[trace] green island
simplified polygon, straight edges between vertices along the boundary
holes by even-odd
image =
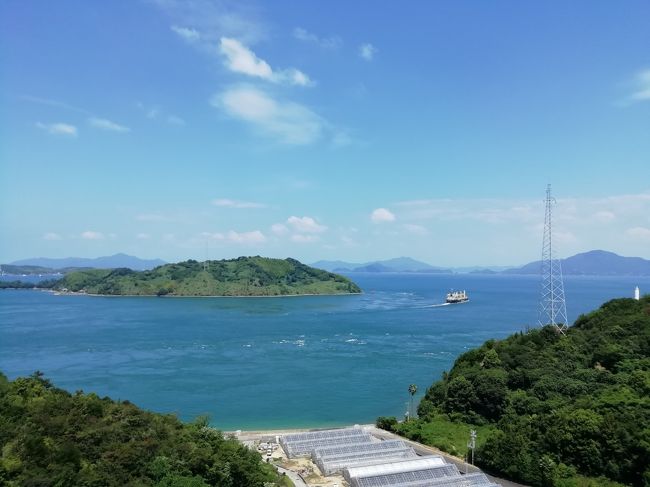
[[[112,269],[95,269],[69,273],[53,286],[54,290],[104,295],[181,296],[269,296],[361,293],[361,289],[349,279],[343,276],[307,266],[294,259],[275,259],[256,256],[225,260],[198,262],[193,260],[172,264],[166,264],[147,271],[134,271],[126,268]]]
[[[378,417],[378,426],[460,456],[466,455],[470,428],[478,432],[475,462],[489,472],[533,486],[612,486],[617,485],[650,486],[650,295],[638,300],[618,299],[607,302],[600,309],[579,317],[564,337],[551,326],[515,334],[503,340],[492,340],[459,356],[450,371],[428,389],[418,408],[418,419],[400,423],[393,417]]]
[[[164,415],[145,411],[126,401],[117,401],[78,391],[73,394],[55,387],[38,372],[31,376],[10,381],[0,372],[0,486],[105,486],[206,487],[210,485],[233,487],[238,486],[293,486],[289,479],[278,474],[273,466],[263,462],[260,454],[208,426],[208,418],[198,418],[193,422],[185,424],[172,415]]]

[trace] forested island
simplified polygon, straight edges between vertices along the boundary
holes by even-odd
[[[236,440],[224,437],[220,432],[209,427],[206,418],[200,418],[191,423],[183,423],[174,416],[158,414],[142,410],[127,401],[117,401],[78,391],[73,394],[56,388],[38,372],[30,377],[9,381],[0,372],[0,485],[14,486],[148,486],[165,487],[250,486],[260,487],[293,485],[285,477],[279,476],[272,465],[263,462],[259,454],[247,448]]]
[[[459,357],[450,371],[428,389],[418,408],[419,419],[398,424],[395,418],[378,418],[379,426],[458,455],[466,453],[470,428],[478,430],[477,463],[489,471],[534,486],[575,486],[624,484],[638,486],[650,486],[650,295],[639,300],[627,299],[612,300],[590,314],[581,316],[563,337],[552,326],[515,334],[504,340],[491,340]]]
[[[191,260],[174,264],[166,264],[147,271],[135,271],[126,268],[112,269],[95,269],[69,273],[54,285],[53,289],[64,292],[79,292],[102,295],[183,296],[266,296],[361,293],[361,289],[349,279],[340,275],[307,266],[294,259],[274,259],[255,256],[234,259],[202,262]]]

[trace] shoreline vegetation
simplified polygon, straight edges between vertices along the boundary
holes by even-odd
[[[563,336],[552,325],[518,333],[502,340],[489,340],[481,346],[460,355],[449,372],[444,372],[441,380],[430,386],[418,407],[418,418],[401,423],[394,417],[377,417],[376,426],[458,456],[466,455],[470,430],[477,430],[476,464],[491,473],[536,487],[611,487],[623,485],[650,486],[650,294],[638,300],[628,298],[611,300],[593,312],[580,316]]]
[[[257,297],[360,294],[362,290],[347,277],[307,266],[294,259],[273,259],[256,256],[225,260],[201,262],[190,260],[174,264],[166,264],[147,271],[134,271],[126,268],[112,269],[94,269],[69,273],[52,285],[51,289],[56,292],[103,296],[231,297]]]
[[[0,372],[0,485],[19,485],[42,486],[77,485],[181,487],[207,487],[211,485],[264,487],[290,485],[285,477],[277,473],[273,466],[264,462],[259,454],[210,426],[206,416],[189,423],[180,422],[174,415],[155,413],[141,409],[131,403],[80,391],[73,393],[54,387],[39,371],[31,376],[10,381]]]

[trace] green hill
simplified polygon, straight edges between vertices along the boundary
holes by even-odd
[[[174,264],[166,264],[147,271],[134,271],[126,268],[104,270],[96,269],[70,273],[58,282],[54,289],[105,295],[239,296],[267,296],[321,294],[345,294],[361,292],[360,288],[350,280],[342,276],[307,266],[293,259],[273,259],[256,256],[225,260],[202,263],[192,260]]]
[[[19,378],[10,382],[0,372],[0,485],[41,487],[58,486],[148,486],[165,487],[252,486],[257,487],[287,485],[271,465],[263,463],[259,454],[207,426],[207,420],[199,419],[188,425],[171,416],[143,411],[127,401],[115,401],[79,391],[72,394],[55,387],[38,373],[28,378]]]
[[[501,341],[490,340],[479,348],[466,352],[457,359],[452,369],[428,389],[418,408],[420,419],[397,425],[391,418],[379,418],[378,424],[457,454],[465,453],[470,428],[478,429],[479,443],[476,453],[477,462],[488,470],[530,485],[545,486],[606,485],[612,481],[638,486],[650,486],[650,295],[639,300],[621,299],[610,301],[594,312],[580,317],[563,337],[550,327],[515,334]]]

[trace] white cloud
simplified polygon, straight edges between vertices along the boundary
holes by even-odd
[[[101,240],[105,238],[104,234],[103,233],[89,230],[85,231],[81,234],[81,238],[87,240]]]
[[[359,54],[364,60],[369,61],[373,60],[373,59],[375,55],[378,51],[378,49],[371,44],[369,43],[365,43],[359,46]]]
[[[637,226],[638,227],[629,228],[625,233],[629,236],[639,240],[644,241],[650,242],[650,228],[648,228]]]
[[[214,199],[212,202],[213,206],[224,207],[241,209],[258,208],[264,208],[267,206],[260,203],[245,201],[236,200],[228,199]]]
[[[645,69],[636,75],[634,83],[635,87],[635,91],[629,96],[630,101],[635,102],[650,101],[650,69]]]
[[[259,78],[276,83],[286,83],[301,86],[309,86],[313,84],[309,77],[298,69],[290,68],[286,70],[274,71],[268,63],[259,57],[251,50],[236,39],[230,38],[222,37],[220,41],[220,52],[225,58],[225,64],[227,68],[234,72],[241,73],[250,76]]]
[[[292,242],[301,243],[313,243],[318,241],[321,239],[316,235],[315,235],[293,234],[290,238]]]
[[[303,145],[313,143],[322,136],[326,123],[322,118],[304,106],[296,103],[276,100],[263,91],[253,87],[245,86],[238,86],[213,96],[210,103],[217,108],[223,108],[227,114],[251,124],[257,129],[266,135],[274,137],[283,143],[293,145]]]
[[[325,37],[320,37],[300,27],[296,27],[293,31],[293,36],[300,41],[314,43],[318,45],[323,48],[330,49],[334,49],[338,48],[342,46],[343,42],[341,38],[337,36]]]
[[[147,233],[139,233],[136,235],[136,239],[143,240],[150,239],[151,237],[151,235]]]
[[[287,234],[289,230],[285,225],[278,223],[271,225],[271,230],[275,235],[280,236]]]
[[[403,224],[403,228],[409,233],[422,236],[424,235],[428,235],[429,231],[423,226],[415,224],[405,223],[407,224]]]
[[[73,125],[65,123],[60,123],[46,124],[39,122],[35,124],[39,128],[51,134],[56,135],[60,135],[72,137],[77,137],[78,134],[77,127]]]
[[[223,37],[220,42],[220,51],[226,58],[226,65],[230,70],[253,76],[259,77],[264,79],[271,80],[273,76],[273,71],[267,62],[259,58],[250,50],[238,41],[234,39]]]
[[[123,133],[130,132],[130,128],[121,125],[106,119],[91,117],[88,121],[91,126],[104,130]]]
[[[174,25],[171,26],[171,30],[181,37],[184,40],[188,42],[193,42],[197,41],[201,38],[200,33],[196,30],[191,28],[183,27],[179,27]]]
[[[43,239],[46,240],[53,241],[57,241],[62,240],[62,236],[60,234],[52,232],[48,232],[43,235]]]
[[[392,222],[396,220],[395,216],[392,212],[385,208],[378,208],[373,211],[370,216],[371,220],[375,223]]]
[[[316,220],[311,217],[306,216],[302,217],[291,216],[287,220],[287,224],[293,228],[295,232],[306,233],[321,233],[328,229],[327,227],[316,222]]]

